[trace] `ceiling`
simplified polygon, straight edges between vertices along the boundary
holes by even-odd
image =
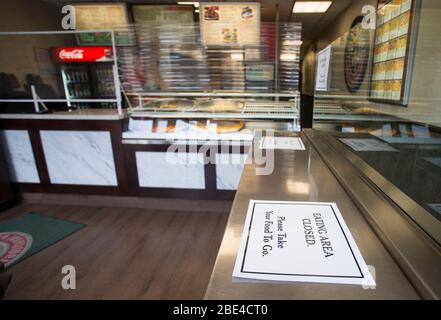
[[[202,0],[199,2],[260,2],[262,7],[261,16],[263,21],[274,21],[276,16],[276,5],[279,4],[279,21],[285,21],[298,22],[302,23],[303,48],[307,47],[311,42],[315,40],[328,25],[332,21],[350,4],[351,0],[333,0],[332,4],[326,13],[308,13],[296,14],[292,13],[295,0],[262,0],[258,1],[254,0],[211,0]],[[132,3],[155,4],[173,4],[181,0],[127,0],[123,1],[101,0],[41,0],[43,1],[59,5],[78,2],[123,2]],[[187,0],[190,1],[198,1],[196,0]],[[301,0],[305,2],[309,0]]]
[[[332,4],[329,8],[326,13],[304,13],[298,14],[292,13],[292,9],[289,12],[291,16],[289,21],[298,22],[302,23],[302,27],[303,47],[306,47],[319,36],[322,32],[332,21],[336,19],[339,14],[345,10],[347,6],[351,3],[351,0],[333,0]]]

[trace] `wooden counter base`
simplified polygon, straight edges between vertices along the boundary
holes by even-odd
[[[0,128],[5,151],[10,168],[13,187],[16,192],[28,192],[103,195],[145,197],[155,197],[230,200],[234,198],[235,187],[230,184],[225,188],[219,188],[216,164],[206,163],[199,167],[202,182],[195,188],[170,185],[163,187],[151,186],[140,179],[140,169],[137,162],[137,155],[147,155],[153,152],[165,154],[171,144],[122,144],[122,134],[126,119],[114,120],[74,120],[44,119],[0,119]],[[194,179],[178,169],[175,180],[180,183],[183,179],[192,182]],[[209,152],[203,157],[210,157],[212,152],[222,153],[226,150],[210,148]],[[240,147],[238,151],[231,150],[227,152],[246,154],[246,147]],[[144,172],[149,172],[148,160],[145,164]],[[165,167],[164,178],[171,174]],[[198,153],[203,145],[197,145]],[[236,172],[240,177],[237,167]]]

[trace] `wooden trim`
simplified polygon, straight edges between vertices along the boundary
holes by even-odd
[[[47,183],[43,184],[27,183],[12,183],[13,190],[20,193],[25,192],[52,193],[72,194],[95,195],[125,195],[120,189],[119,187],[111,186],[78,185],[64,184],[53,184]]]
[[[112,129],[121,131],[121,120],[65,120],[31,119],[0,119],[1,129],[29,130],[33,129],[42,130],[51,130],[74,131],[108,131]]]
[[[124,150],[121,142],[122,136],[122,122],[118,120],[116,128],[111,128],[110,133],[114,162],[117,179],[118,186],[120,194],[128,193],[129,187],[129,183],[127,175],[127,168],[124,156]]]
[[[231,200],[235,197],[236,190],[217,190],[216,183],[216,165],[212,163],[208,163],[204,165],[205,189],[191,189],[169,188],[160,188],[140,187],[139,182],[136,161],[136,152],[166,152],[171,145],[146,145],[124,144],[124,154],[127,167],[129,186],[129,194],[136,196],[161,197],[174,198],[206,199],[219,200]],[[195,150],[190,150],[188,145],[182,145],[183,148],[176,151],[177,152],[190,152]],[[213,149],[209,149],[206,157],[211,157]],[[202,145],[196,146],[196,152],[200,152]],[[243,153],[244,149],[242,145],[239,153]],[[219,152],[220,150],[216,148],[216,152]],[[228,151],[232,151],[230,147]]]
[[[30,129],[28,131],[30,139],[31,145],[35,160],[37,169],[39,176],[40,180],[40,184],[45,185],[50,184],[50,180],[49,173],[46,162],[40,134],[38,129]]]
[[[207,192],[215,194],[217,190],[217,181],[216,168],[216,164],[212,163],[211,161],[207,161],[207,162],[204,167],[205,175],[205,187]],[[213,149],[208,149],[208,151],[206,155],[205,154],[205,159],[208,159],[213,160],[219,151],[218,148],[214,154],[212,153]]]

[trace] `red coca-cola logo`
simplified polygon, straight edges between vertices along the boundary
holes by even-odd
[[[52,51],[54,59],[59,62],[87,62],[108,61],[112,61],[113,55],[112,47],[108,46],[101,46],[97,47],[68,47],[56,48]]]
[[[70,51],[63,49],[59,52],[59,58],[63,60],[66,59],[83,59],[84,57],[84,53],[83,55],[84,50],[79,49],[75,49],[71,51]]]

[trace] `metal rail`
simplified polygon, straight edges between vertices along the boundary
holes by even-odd
[[[258,98],[262,97],[281,98],[295,98],[299,96],[299,92],[285,93],[276,93],[242,92],[231,92],[213,91],[211,92],[150,92],[130,93],[126,93],[127,96],[144,97],[251,97]]]
[[[201,108],[166,109],[162,108],[149,108],[137,107],[130,110],[129,114],[133,116],[160,118],[206,118],[229,119],[279,119],[298,120],[300,116],[298,98],[293,101],[282,101],[277,102],[273,101],[245,101],[243,108],[236,111],[226,112],[220,112],[215,110],[211,111]]]

